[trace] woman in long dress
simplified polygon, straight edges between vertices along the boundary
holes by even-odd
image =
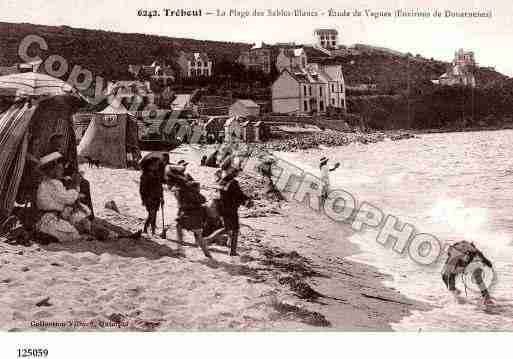
[[[91,213],[87,207],[82,205],[78,202],[80,189],[78,179],[73,183],[73,188],[69,189],[65,188],[61,180],[64,172],[63,157],[59,152],[54,152],[41,158],[39,169],[43,174],[43,178],[37,189],[37,208],[42,214],[36,225],[36,229],[41,232],[52,236],[56,238],[60,241],[67,241],[81,238],[79,227],[85,231],[89,229],[86,220]]]

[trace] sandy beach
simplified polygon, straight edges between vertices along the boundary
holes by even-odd
[[[271,204],[256,197],[256,208],[241,210],[240,257],[229,257],[227,247],[215,245],[211,247],[215,262],[205,260],[200,250],[193,245],[193,236],[186,232],[186,245],[181,246],[175,241],[174,220],[177,212],[175,199],[170,191],[165,190],[165,220],[168,227],[166,239],[155,236],[138,240],[124,238],[111,242],[89,241],[59,243],[43,246],[34,244],[29,247],[7,245],[1,240],[0,281],[0,327],[4,330],[67,330],[72,331],[105,330],[109,331],[158,330],[391,330],[391,325],[415,310],[428,309],[427,305],[410,300],[397,291],[381,284],[386,277],[370,266],[352,261],[348,258],[360,250],[348,240],[352,230],[347,226],[335,223],[294,201]],[[91,185],[93,202],[97,216],[131,231],[141,229],[146,214],[138,193],[140,171],[82,167]],[[203,185],[202,193],[208,198],[212,195],[213,173],[215,169],[199,166],[201,151],[182,146],[171,153],[171,161],[184,159],[190,162],[189,173]],[[240,181],[244,190],[258,197],[258,180],[253,173],[244,173]],[[120,213],[104,208],[105,201],[114,200]],[[159,211],[157,233],[161,232],[161,215]]]

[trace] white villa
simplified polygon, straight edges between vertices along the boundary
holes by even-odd
[[[272,84],[272,111],[276,113],[300,114],[321,113],[326,112],[328,106],[335,108],[339,108],[346,109],[346,103],[345,84],[341,65],[332,65],[310,64],[306,68],[284,69],[276,81]]]

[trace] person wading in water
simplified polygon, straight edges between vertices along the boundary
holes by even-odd
[[[493,300],[484,281],[482,267],[485,266],[492,268],[492,264],[490,260],[485,257],[481,251],[476,248],[474,244],[466,241],[459,241],[448,248],[448,256],[442,271],[442,279],[450,292],[456,296],[462,292],[457,289],[455,283],[457,274],[463,274],[470,271],[473,279],[480,290],[483,300],[483,304],[488,305],[494,304]],[[471,264],[475,264],[475,268],[470,268]]]
[[[330,176],[329,172],[331,172],[337,169],[340,165],[339,161],[330,169],[328,165],[328,161],[329,161],[327,157],[322,157],[320,160],[320,168],[322,184],[322,189],[321,200],[322,204],[327,199],[330,189]]]

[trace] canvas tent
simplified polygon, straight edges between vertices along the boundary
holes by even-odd
[[[127,168],[131,161],[137,161],[141,158],[138,143],[138,131],[137,118],[126,110],[122,104],[111,104],[104,110],[94,115],[78,146],[78,155],[80,159],[89,157],[95,160],[99,160],[102,165],[117,168]]]
[[[229,112],[229,116],[239,117],[258,116],[260,113],[260,106],[252,100],[243,99],[239,99],[234,103],[230,106]]]
[[[239,120],[235,117],[230,117],[224,124],[224,132],[225,130],[224,141],[227,142],[236,142],[241,140],[242,136],[242,131],[241,126]]]
[[[25,99],[13,101],[8,109],[2,109],[0,115],[0,217],[4,218],[11,214],[16,202],[22,204],[30,200],[33,195],[39,180],[38,174],[35,170],[35,163],[30,160],[31,158],[38,159],[51,151],[50,139],[54,133],[63,135],[65,158],[72,166],[77,167],[76,144],[72,121],[72,115],[81,104],[80,100],[68,95],[50,97],[41,101],[35,102]]]

